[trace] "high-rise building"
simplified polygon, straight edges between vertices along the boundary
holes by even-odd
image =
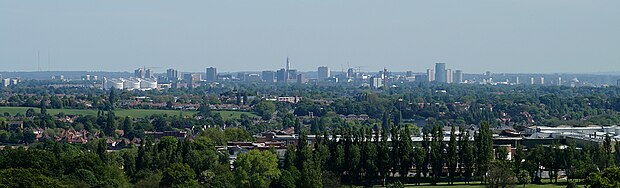
[[[447,83],[447,80],[446,67],[445,63],[436,63],[435,68],[435,81],[442,83]]]
[[[516,79],[516,83],[517,85],[520,84],[519,77],[517,75]]]
[[[154,73],[151,69],[145,69],[145,74],[143,78],[150,79],[155,78]]]
[[[463,74],[462,70],[456,70],[454,74],[454,82],[459,83],[463,83]]]
[[[533,77],[530,77],[530,84],[533,85],[535,84],[535,81]]]
[[[184,79],[185,81],[188,85],[188,87],[194,88],[195,86],[196,88],[201,79],[201,74],[189,73],[188,74],[184,74]]]
[[[262,77],[261,75],[262,80],[264,80],[266,82],[273,82],[275,81],[276,73],[273,71],[262,71]]]
[[[179,75],[179,71],[171,68],[169,69],[167,69],[166,74],[167,79],[170,81],[178,81],[180,79]]]
[[[557,85],[560,86],[562,85],[562,78],[560,77],[558,77],[558,81]]]
[[[287,56],[285,69],[284,70],[283,74],[284,76],[283,81],[287,83],[290,78],[290,58]]]
[[[413,77],[414,76],[413,71],[406,71],[406,77]]]
[[[451,69],[446,69],[446,83],[452,83],[453,81],[453,73]]]
[[[297,78],[297,83],[300,84],[304,84],[306,81],[303,73],[300,73],[298,74],[296,80]]]
[[[320,66],[322,67],[318,67],[318,72],[317,70],[318,75],[318,79],[321,81],[325,80],[325,79],[330,77],[330,70],[329,68],[325,66]]]
[[[0,82],[2,82],[2,86],[4,87],[8,87],[11,83],[11,79],[9,78],[5,78]]]
[[[287,76],[288,75],[287,79],[288,78],[287,82],[292,81],[294,81],[296,79],[297,75],[297,71],[294,69],[289,69],[288,72]]]
[[[279,82],[283,83],[287,82],[288,74],[288,73],[285,68],[281,68],[283,69],[278,70],[276,74],[276,78],[277,82]]]
[[[216,68],[212,67],[210,67],[206,69],[206,81],[217,81],[217,72]]]
[[[354,76],[354,69],[353,68],[349,68],[347,71],[347,77],[349,78],[353,78]]]
[[[427,69],[427,74],[429,83],[430,82],[435,81],[435,74],[434,69]]]
[[[370,79],[371,83],[370,81],[370,86],[373,88],[378,88],[383,87],[383,79],[379,77],[373,77]]]
[[[139,78],[145,78],[146,72],[145,68],[139,68],[135,70],[134,73],[134,77]]]
[[[545,84],[545,80],[544,77],[541,76],[540,79],[540,84],[543,85]]]

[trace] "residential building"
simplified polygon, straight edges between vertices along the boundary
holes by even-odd
[[[212,67],[210,67],[206,69],[206,81],[216,81],[218,79],[217,75],[217,71],[216,68]]]

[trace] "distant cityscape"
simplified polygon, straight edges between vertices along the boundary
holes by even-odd
[[[382,70],[374,71],[364,71],[359,67],[350,67],[345,70],[335,71],[327,66],[318,66],[316,71],[301,72],[293,68],[291,60],[287,57],[284,67],[278,70],[269,70],[219,73],[216,67],[209,67],[203,72],[188,72],[184,73],[174,68],[169,68],[163,72],[157,72],[153,69],[158,67],[141,67],[134,70],[132,74],[128,72],[102,72],[68,71],[8,72],[0,72],[1,87],[17,86],[22,80],[53,80],[66,82],[73,81],[88,81],[94,87],[99,87],[103,89],[108,89],[112,88],[133,90],[134,89],[144,90],[174,88],[194,88],[206,84],[228,81],[279,83],[288,84],[324,84],[329,83],[354,84],[363,87],[377,88],[392,87],[399,83],[411,82],[428,83],[457,84],[513,85],[536,85],[578,87],[585,86],[595,87],[620,86],[620,75],[612,74],[595,74],[557,73],[551,74],[529,73],[495,73],[488,71],[481,73],[467,73],[460,69],[453,69],[446,63],[438,62],[431,68],[427,68],[425,72],[410,70],[393,71],[386,67]]]

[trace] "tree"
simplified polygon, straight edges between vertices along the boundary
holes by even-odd
[[[194,172],[189,165],[182,163],[174,163],[164,170],[162,178],[160,182],[160,186],[170,187],[173,186],[197,186],[196,176]]]
[[[524,149],[522,144],[518,144],[516,150],[514,160],[514,169],[515,173],[520,173],[522,169],[522,164],[524,157],[525,159],[525,154],[523,149]]]
[[[252,150],[249,152],[240,154],[234,163],[235,169],[235,180],[237,181],[237,185],[241,187],[268,187],[272,180],[279,178],[281,171],[277,168],[278,164],[278,160],[277,156],[269,151],[264,151]]]
[[[400,160],[399,173],[403,182],[406,182],[407,176],[414,162],[414,151],[413,142],[411,141],[411,137],[410,130],[405,128],[404,128],[399,132],[401,132],[399,136],[399,150],[401,158]]]
[[[34,169],[11,168],[9,169],[4,169],[0,170],[0,187],[33,187],[37,188],[58,187],[63,187],[58,180],[48,177],[44,175],[38,171]]]
[[[275,104],[272,102],[266,101],[262,101],[255,105],[254,109],[257,114],[262,117],[263,120],[268,120],[272,119],[274,113],[276,109]]]
[[[483,174],[488,171],[493,155],[492,140],[492,133],[489,127],[489,123],[485,121],[480,124],[479,132],[475,140],[477,144],[476,149],[477,149],[476,156],[477,154],[476,169],[478,175],[484,177]]]
[[[435,185],[440,179],[441,178],[445,160],[444,155],[443,132],[441,127],[436,125],[433,129],[432,133],[433,135],[431,145],[431,153],[430,151],[431,159],[431,163],[433,175],[432,178],[432,184]]]
[[[456,132],[455,134],[456,129],[453,125],[451,128],[449,145],[448,146],[448,154],[447,158],[448,162],[448,171],[450,179],[450,183],[453,184],[454,178],[456,176],[457,172],[457,166],[458,162]]]
[[[525,188],[526,185],[530,183],[530,177],[528,172],[524,170],[520,170],[517,174],[516,176],[517,180],[517,183],[523,185],[524,188]]]
[[[41,98],[40,105],[40,113],[44,115],[47,115],[47,108],[46,110],[47,105],[46,102],[47,102],[45,98],[43,98],[42,100]]]
[[[463,146],[462,153],[464,170],[464,174],[466,183],[470,183],[469,182],[473,174],[474,165],[475,163],[476,157],[473,145],[470,141],[471,136],[469,131],[466,131],[463,140],[460,142],[463,142],[462,145]]]
[[[486,187],[493,188],[503,188],[512,187],[516,183],[516,179],[515,174],[509,167],[505,162],[500,161],[492,163],[493,164],[489,165],[489,169],[485,176],[487,183]]]
[[[620,168],[608,168],[603,171],[603,172],[596,173],[592,173],[585,179],[585,183],[589,186],[587,187],[596,188],[603,188],[620,187]]]

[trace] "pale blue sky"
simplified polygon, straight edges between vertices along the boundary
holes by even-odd
[[[438,61],[446,62],[448,68],[461,69],[467,72],[587,72],[620,71],[620,0],[456,0],[452,1],[432,0],[425,1],[409,0],[316,0],[256,0],[182,1],[120,0],[96,1],[90,0],[40,1],[0,0],[0,71],[38,70],[37,54],[39,50],[41,70],[48,70],[48,55],[51,60],[51,70],[85,70],[130,71],[140,66],[164,67],[159,72],[171,67],[186,71],[203,71],[210,66],[217,67],[220,72],[225,71],[278,69],[284,66],[286,56],[292,56],[292,67],[305,71],[315,71],[317,66],[325,65],[339,71],[349,63],[350,67],[361,66],[363,71],[377,71],[384,67],[396,71],[424,71]]]

